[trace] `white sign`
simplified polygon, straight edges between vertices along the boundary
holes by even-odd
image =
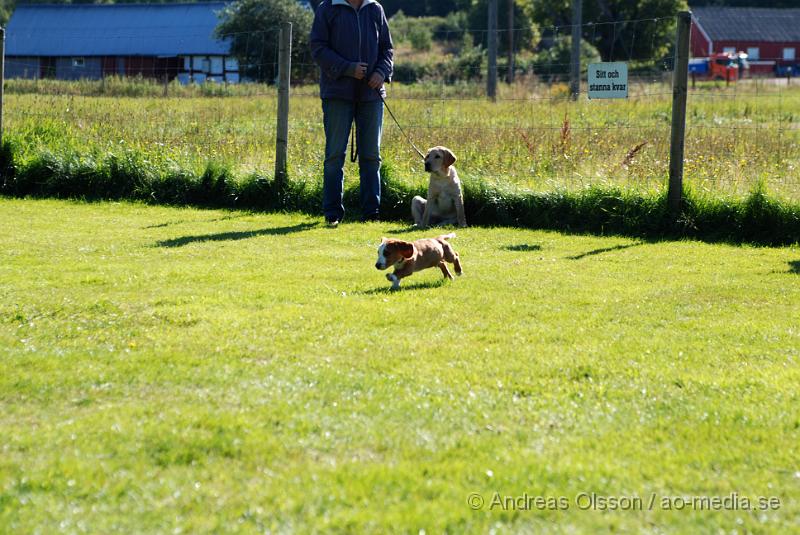
[[[608,62],[606,63],[597,63],[588,65],[588,99],[604,99],[627,98],[628,94],[628,67],[626,62]]]

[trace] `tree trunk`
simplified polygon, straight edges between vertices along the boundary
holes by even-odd
[[[514,26],[515,22],[514,18],[515,0],[508,0],[508,52],[507,83],[513,83],[514,79],[515,61],[514,36]]]

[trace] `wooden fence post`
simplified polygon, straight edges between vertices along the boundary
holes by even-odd
[[[671,217],[675,220],[680,216],[683,194],[684,149],[685,143],[687,95],[688,91],[688,72],[689,40],[691,24],[691,13],[686,11],[678,13],[677,24],[677,35],[673,77],[673,94],[669,176],[668,199],[668,206]]]
[[[508,49],[507,53],[508,59],[508,66],[506,80],[508,84],[514,83],[515,73],[515,42],[514,37],[515,29],[514,31],[515,17],[515,0],[508,0]]]
[[[572,100],[577,100],[580,93],[581,65],[581,50],[582,28],[582,0],[573,0],[572,13],[572,32],[571,36],[572,42],[571,60],[570,81],[570,92]]]
[[[4,74],[5,52],[5,29],[0,27],[0,145],[2,145],[3,139],[3,118],[4,96],[4,85],[5,79]]]
[[[497,4],[498,0],[489,0],[488,5],[488,67],[487,90],[487,95],[494,101],[496,100],[497,78],[497,48],[498,6]]]
[[[288,142],[289,102],[291,59],[292,25],[289,21],[281,25],[279,41],[279,74],[277,126],[275,172],[274,179],[282,187],[286,185],[287,177]]]

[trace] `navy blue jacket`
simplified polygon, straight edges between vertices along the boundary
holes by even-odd
[[[317,7],[310,35],[311,56],[321,69],[320,80],[320,96],[324,99],[328,98],[363,101],[374,101],[379,99],[378,92],[367,86],[367,81],[373,72],[378,72],[384,76],[385,82],[389,82],[393,73],[393,45],[386,17],[382,6],[374,0],[364,0],[361,8],[357,11],[345,0],[324,0]],[[355,65],[360,62],[367,63],[367,76],[362,80],[358,80],[349,75],[355,72]],[[385,97],[385,89],[381,87],[381,95]]]

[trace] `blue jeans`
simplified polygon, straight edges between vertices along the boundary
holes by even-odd
[[[342,220],[344,213],[343,199],[344,177],[344,166],[352,124],[354,119],[356,123],[356,140],[359,154],[360,196],[362,218],[378,217],[381,191],[380,176],[380,144],[382,131],[383,105],[382,101],[360,102],[332,99],[323,99],[322,103],[324,127],[326,139],[324,169],[323,196],[323,212],[327,220]]]

